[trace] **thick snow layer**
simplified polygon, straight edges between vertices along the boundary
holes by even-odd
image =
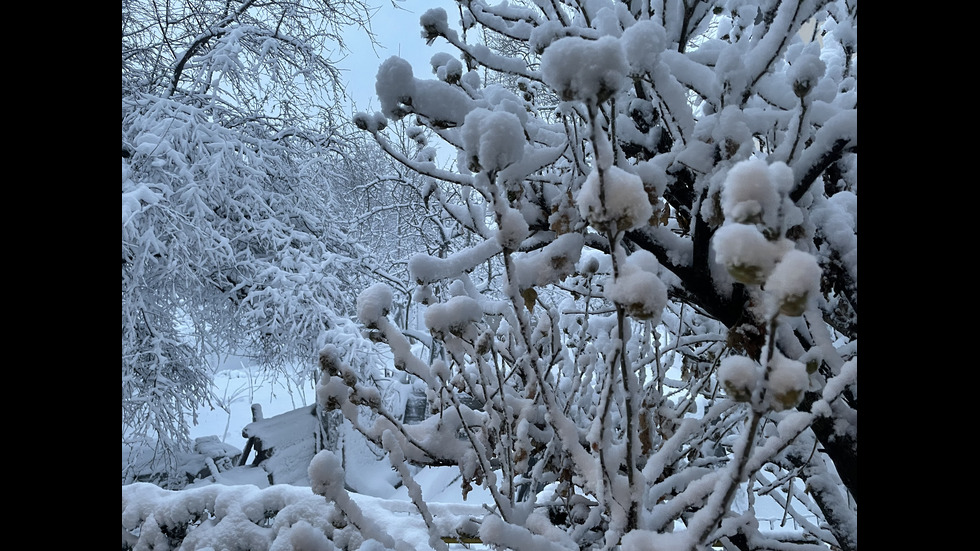
[[[338,492],[343,490],[345,475],[340,458],[334,452],[327,450],[322,450],[313,457],[308,469],[312,492],[325,497],[332,502],[335,498]]]
[[[659,264],[651,253],[644,251],[639,251],[626,259],[618,277],[611,281],[607,282],[605,290],[606,297],[625,308],[630,315],[638,319],[650,321],[655,324],[659,323],[663,311],[667,303],[667,288],[657,275]]]
[[[409,259],[408,269],[411,274],[419,284],[432,283],[440,280],[457,278],[501,252],[502,248],[499,242],[495,240],[485,240],[475,246],[463,249],[444,258],[433,256],[423,253],[416,254]]]
[[[618,39],[607,35],[597,40],[589,40],[578,37],[567,37],[556,40],[547,47],[542,57],[542,74],[545,82],[555,90],[563,100],[577,100],[589,102],[603,101],[625,85],[629,69],[624,50]]]
[[[624,30],[620,40],[630,67],[633,73],[653,72],[659,60],[659,55],[667,46],[666,32],[661,24],[654,19],[650,19],[637,22]]]
[[[718,371],[718,378],[728,394],[734,399],[740,401],[746,401],[750,398],[758,383],[761,373],[760,365],[749,357],[738,355],[732,355],[722,359]]]
[[[674,533],[659,533],[643,530],[635,530],[623,536],[622,540],[621,551],[685,551],[692,549],[693,543],[689,532],[685,531]]]
[[[639,177],[616,166],[610,166],[600,174],[599,169],[594,169],[589,175],[576,196],[576,201],[581,215],[600,231],[611,229],[622,232],[647,223],[652,215],[653,210],[642,181]]]
[[[424,316],[426,326],[433,334],[446,335],[453,334],[462,336],[476,330],[475,323],[482,319],[483,313],[480,303],[474,299],[467,296],[454,296],[444,303],[433,304],[427,307]]]
[[[771,402],[776,410],[788,409],[798,404],[809,384],[809,377],[804,364],[798,361],[787,358],[777,351],[775,355],[770,361],[770,369],[767,385],[772,399]]]
[[[811,221],[819,227],[821,234],[826,240],[829,247],[836,251],[855,282],[857,281],[857,195],[849,191],[843,191],[834,195],[820,205],[816,205],[810,212]]]
[[[358,295],[357,302],[357,313],[358,319],[368,327],[376,325],[379,319],[387,315],[391,308],[393,295],[390,287],[383,283],[376,283],[363,291]]]
[[[772,299],[780,312],[787,315],[797,316],[807,309],[815,306],[820,290],[821,269],[815,257],[805,252],[794,249],[786,252],[778,262],[766,281],[765,288],[767,293]]]
[[[560,236],[541,249],[528,253],[515,254],[514,259],[516,282],[519,288],[523,289],[557,283],[572,273],[581,255],[585,237],[578,233],[568,233]]]
[[[712,246],[716,255],[716,261],[727,268],[739,281],[749,284],[760,284],[764,282],[780,257],[781,248],[777,244],[767,240],[760,230],[753,225],[735,223],[725,225],[718,229],[712,239]]]
[[[271,450],[272,455],[263,463],[263,468],[269,472],[274,484],[308,485],[307,467],[314,455],[314,448],[309,445],[320,431],[320,421],[316,415],[315,406],[310,405],[266,418],[261,421],[248,424],[242,430],[243,435],[257,439],[267,453]]]
[[[500,112],[479,108],[466,114],[462,129],[462,138],[471,170],[476,171],[483,170],[496,173],[521,159],[524,148],[524,130],[518,117],[507,111]]]
[[[781,200],[778,184],[772,178],[778,174],[781,183],[787,176],[792,183],[792,172],[787,174],[780,168],[771,168],[764,160],[754,159],[736,164],[729,172],[721,194],[723,212],[727,220],[740,223],[761,223],[770,228],[778,227],[779,208]],[[782,167],[788,168],[783,163]]]

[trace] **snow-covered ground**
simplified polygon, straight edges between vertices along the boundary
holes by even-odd
[[[218,475],[198,480],[182,491],[170,492],[149,484],[139,483],[123,487],[123,522],[142,526],[143,533],[153,532],[155,524],[147,528],[149,510],[155,515],[190,511],[204,503],[210,503],[210,511],[224,507],[224,513],[196,528],[198,538],[205,541],[245,528],[254,532],[260,547],[280,538],[301,538],[299,531],[291,536],[272,525],[259,529],[246,518],[255,510],[299,510],[314,519],[327,501],[307,485],[270,485],[264,469],[246,466],[228,468],[226,463]],[[349,497],[349,503],[382,532],[417,550],[433,549],[425,523],[388,459],[345,424],[344,445],[338,454],[342,459],[346,490],[341,492]],[[253,405],[260,405],[264,419],[268,419],[314,403],[314,381],[296,382],[300,378],[273,377],[240,363],[225,364],[214,376],[215,390],[221,400],[220,407],[200,410],[191,435],[195,438],[214,437],[226,446],[244,450],[247,442],[241,430],[251,422]],[[411,470],[437,527],[448,535],[462,526],[462,533],[475,533],[479,526],[474,522],[484,517],[493,500],[485,488],[474,487],[463,500],[458,469],[450,467]],[[768,498],[760,498],[754,504],[763,529],[790,532],[798,529],[792,520],[786,525],[783,508]],[[748,506],[744,493],[736,502]],[[232,514],[234,509],[240,509],[242,514]]]
[[[215,373],[215,391],[223,403],[215,409],[204,408],[198,412],[197,423],[192,429],[191,438],[215,436],[225,444],[244,451],[247,441],[241,430],[252,421],[252,408],[255,403],[261,407],[263,417],[267,419],[315,403],[315,390],[313,381],[297,382],[282,375],[274,377],[249,367],[238,360],[234,360]],[[352,490],[350,496],[367,518],[371,518],[387,531],[420,550],[431,549],[428,532],[418,511],[412,503],[406,486],[402,484],[385,456],[373,449],[345,423],[343,454],[347,487]],[[415,469],[414,477],[438,525],[445,525],[447,530],[485,514],[484,504],[492,504],[490,493],[484,488],[474,487],[463,500],[458,469],[451,467]],[[246,466],[222,471],[216,480],[202,479],[187,487],[192,491],[217,483],[224,485],[254,485],[261,489],[270,486],[263,470]],[[307,491],[312,498],[320,498],[305,488],[297,488],[293,493]],[[471,544],[469,549],[483,549]]]
[[[266,419],[315,403],[315,389],[313,380],[297,382],[298,377],[291,379],[282,375],[275,376],[264,374],[257,368],[248,366],[239,360],[232,360],[215,373],[215,391],[222,401],[221,407],[214,409],[204,408],[198,412],[197,423],[192,429],[191,438],[217,436],[219,441],[244,451],[247,441],[241,430],[252,421],[252,406],[258,405]],[[343,453],[348,485],[359,493],[383,499],[411,500],[385,456],[368,444],[345,422]],[[458,469],[444,467],[427,469],[416,473],[416,479],[422,487],[427,501],[445,503],[492,504],[489,492],[481,488],[474,488],[467,496],[467,500],[462,499]],[[246,483],[256,483],[254,475],[237,472],[224,473],[224,483],[232,483],[244,476]]]

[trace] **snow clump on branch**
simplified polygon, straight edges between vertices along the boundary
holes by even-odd
[[[334,501],[338,493],[344,490],[345,473],[340,460],[334,453],[328,450],[323,450],[315,455],[308,468],[308,473],[313,493],[323,496],[329,501]]]
[[[433,55],[430,59],[430,63],[433,72],[439,80],[450,83],[454,83],[459,82],[463,75],[463,66],[461,62],[450,54],[444,52],[440,52]]]
[[[380,101],[383,114],[396,120],[408,113],[400,105],[410,103],[415,92],[415,81],[411,64],[405,60],[397,57],[389,57],[378,69],[376,80],[376,92]]]
[[[522,158],[524,147],[524,130],[518,117],[509,112],[495,112],[479,107],[466,115],[462,129],[462,139],[467,156],[468,168],[475,172],[481,171],[496,172],[505,168]]]
[[[575,266],[581,255],[585,242],[584,237],[578,233],[567,233],[559,236],[553,241],[541,249],[524,254],[515,255],[514,262],[516,279],[519,289],[524,289],[558,283],[575,271]]]
[[[353,122],[357,128],[374,133],[385,129],[387,125],[387,119],[380,113],[369,114],[364,112],[357,112],[353,117]]]
[[[762,159],[753,159],[738,163],[729,172],[721,193],[722,207],[726,220],[742,224],[762,224],[769,229],[777,227],[781,197],[774,180],[782,181],[785,177],[783,169],[788,169],[784,163],[778,163],[770,166]],[[792,171],[787,175],[792,183]]]
[[[652,19],[639,21],[624,30],[621,39],[626,58],[633,71],[637,73],[652,73],[658,64],[660,53],[665,50],[667,43],[666,32],[660,23]]]
[[[357,313],[358,319],[368,327],[375,327],[380,319],[386,316],[390,312],[393,296],[392,291],[390,287],[383,283],[377,283],[361,292],[357,299]]]
[[[639,177],[616,166],[610,166],[603,172],[601,179],[599,170],[593,170],[586,179],[576,198],[580,214],[594,227],[600,231],[610,230],[623,232],[647,223],[652,216],[653,210],[642,181]]]
[[[769,362],[770,370],[767,383],[769,392],[770,404],[776,411],[793,408],[799,403],[808,387],[810,379],[804,363],[786,357],[777,350]]]
[[[481,305],[475,300],[467,296],[456,296],[443,303],[430,305],[426,310],[424,316],[426,327],[435,335],[445,336],[451,334],[463,337],[473,337],[472,333],[475,329],[475,324],[482,319],[483,313]]]
[[[653,254],[644,250],[638,250],[627,258],[618,277],[608,283],[605,289],[606,297],[618,304],[622,305],[631,316],[640,320],[649,320],[655,325],[659,323],[663,311],[667,303],[667,288],[657,275],[659,264]]]
[[[793,205],[789,204],[783,209],[786,194],[793,184],[793,172],[785,163],[779,162],[769,165],[763,159],[751,159],[737,163],[728,173],[721,192],[721,206],[726,220],[711,239],[717,262],[723,265],[736,280],[747,285],[762,285],[783,256],[794,247],[793,242],[782,236],[785,212]]]
[[[800,316],[808,309],[816,305],[816,298],[820,291],[821,269],[815,257],[808,253],[797,250],[791,250],[785,253],[766,281],[765,289],[768,295],[772,297],[781,314],[789,316]]]
[[[718,371],[718,377],[726,392],[733,399],[740,402],[746,402],[750,400],[759,378],[761,370],[759,364],[747,356],[733,355],[722,359]]]
[[[440,81],[415,79],[411,63],[396,56],[392,56],[383,62],[377,73],[375,88],[384,115],[390,119],[399,120],[410,113],[425,113],[435,126],[445,128],[457,126],[462,123],[466,114],[474,108],[474,102],[460,87]]]
[[[502,247],[506,249],[514,250],[518,249],[523,240],[527,238],[529,234],[529,227],[523,215],[517,209],[506,207],[500,216],[498,232],[496,238]]]
[[[766,294],[772,305],[771,315],[801,316],[807,309],[814,307],[820,291],[821,269],[815,257],[808,253],[794,248],[795,244],[776,230],[786,226],[786,211],[792,212],[789,204],[783,205],[785,195],[793,183],[793,172],[785,163],[779,162],[769,165],[760,158],[737,163],[728,173],[721,195],[722,210],[725,216],[725,224],[713,235],[712,244],[717,259],[736,280],[748,285],[764,285]]]
[[[448,15],[445,9],[441,8],[433,8],[428,10],[420,17],[419,22],[422,27],[421,37],[426,40],[429,45],[437,38],[441,36],[448,36],[450,33],[448,22]]]
[[[792,82],[793,91],[795,95],[801,98],[805,97],[813,88],[826,71],[826,65],[818,56],[811,54],[804,54],[794,61],[789,72],[789,76]]]
[[[780,243],[770,242],[756,226],[744,224],[727,224],[719,229],[712,238],[712,246],[716,255],[716,261],[724,266],[732,277],[743,284],[758,285],[764,283],[776,264],[781,252]]]
[[[629,69],[624,51],[618,39],[610,36],[604,36],[597,40],[589,40],[578,37],[567,37],[559,39],[548,46],[542,57],[541,63],[543,80],[566,101],[579,100],[589,103],[600,103],[615,94],[625,84]]]

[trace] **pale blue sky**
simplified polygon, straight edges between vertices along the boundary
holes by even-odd
[[[372,48],[364,32],[359,29],[350,31],[345,38],[352,54],[338,65],[345,71],[344,76],[348,83],[348,92],[355,100],[358,111],[375,111],[381,109],[375,93],[375,78],[378,68],[384,60],[393,55],[404,58],[412,64],[417,78],[434,78],[429,67],[429,60],[434,53],[444,51],[456,54],[443,39],[438,40],[429,47],[421,37],[420,16],[426,11],[434,7],[444,7],[447,11],[451,28],[457,28],[458,13],[452,0],[401,0],[394,3],[390,0],[373,0],[373,6],[379,8],[372,18],[371,26],[383,48]]]

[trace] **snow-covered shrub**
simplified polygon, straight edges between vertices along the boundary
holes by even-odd
[[[425,391],[433,416],[413,426],[365,399],[357,385],[337,373],[321,373],[321,393],[375,444],[384,447],[434,535],[438,530],[407,464],[456,466],[462,494],[481,484],[492,499],[478,534],[490,545],[552,549],[697,549],[720,541],[728,548],[852,548],[856,538],[856,241],[857,145],[856,10],[846,2],[707,2],[621,3],[459,2],[460,22],[438,7],[421,16],[422,39],[458,54],[459,66],[443,51],[434,52],[435,79],[419,78],[405,60],[390,57],[378,70],[376,83],[384,117],[424,126],[449,149],[448,167],[402,154],[392,144],[392,128],[362,113],[355,119],[398,162],[429,179],[419,188],[444,240],[407,261],[417,316],[398,319],[378,307],[362,319],[374,338],[389,347],[396,367]],[[793,508],[806,536],[792,539],[766,530],[760,503],[772,499],[785,504],[801,498],[818,519],[806,520]],[[781,452],[811,442],[814,461]],[[797,476],[821,490],[810,496],[792,489]],[[362,301],[373,304],[378,289],[367,288]],[[365,407],[378,413],[369,423],[359,416]]]

